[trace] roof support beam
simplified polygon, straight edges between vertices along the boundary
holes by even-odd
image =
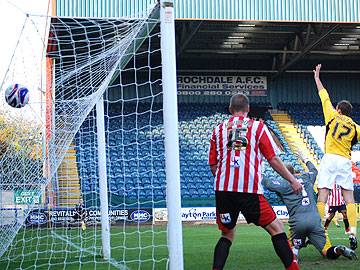
[[[276,56],[273,56],[272,69],[274,72],[276,69],[277,60]]]
[[[295,37],[294,43],[294,47],[293,45],[294,50],[298,50],[299,42],[299,37],[297,34]]]
[[[286,62],[287,56],[287,46],[284,46],[284,48],[282,56],[282,64],[283,66]]]
[[[311,29],[311,24],[308,24],[307,27],[306,35],[305,36],[305,40],[304,44],[307,45],[309,43],[312,27]]]
[[[194,22],[190,22],[189,25],[187,25],[183,24],[181,33],[177,38],[177,49],[176,56],[180,56],[186,47],[190,42],[194,36],[198,31],[203,21],[192,21]]]
[[[302,33],[296,33],[296,37],[297,37],[299,42],[302,47],[305,43]]]
[[[300,46],[305,46],[307,42],[308,41],[304,41],[303,34],[302,34],[304,30],[302,26],[301,29],[295,32],[293,37],[290,40],[286,41],[286,43],[282,52],[280,56],[279,54],[279,59],[281,56],[281,66],[284,66],[286,63],[288,57],[287,53],[289,49],[295,51],[297,51],[299,46],[299,42],[301,42]],[[305,39],[308,40],[311,32],[310,24],[308,24],[306,35]],[[277,69],[276,63],[273,62],[272,69]]]
[[[318,37],[319,38],[315,40],[308,45],[298,54],[288,62],[280,68],[276,76],[280,75],[283,72],[294,64],[307,54],[314,48],[319,44],[327,37],[339,27],[339,25],[337,24],[333,26],[327,31]]]

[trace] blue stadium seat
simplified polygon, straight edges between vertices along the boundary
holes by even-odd
[[[124,108],[113,108],[109,106],[110,121],[106,121],[109,128],[107,139],[112,148],[108,153],[108,170],[110,191],[115,194],[123,194],[123,188],[130,189],[125,195],[126,199],[147,200],[151,198],[155,200],[161,200],[165,198],[165,168],[164,141],[162,111],[151,113],[151,126],[149,125],[150,114],[145,112],[150,108],[147,104],[136,106],[124,101]],[[207,164],[208,146],[212,130],[218,124],[228,118],[227,104],[180,104],[179,109],[180,156],[181,174],[181,190],[183,199],[214,198],[213,183],[213,178]],[[96,126],[93,119],[88,119],[80,129],[81,137],[78,133],[75,138],[78,164],[81,181],[81,187],[85,193],[98,189],[97,154]],[[279,108],[287,109],[294,119],[312,123],[319,122],[319,119],[315,119],[317,113],[307,113],[308,108],[303,109],[295,104],[279,104]],[[280,157],[293,163],[297,168],[301,168],[275,122],[271,120],[270,115],[265,114],[266,123],[275,133],[283,144],[286,153]],[[267,162],[264,162],[264,176],[274,178],[279,177],[270,167]],[[274,193],[268,193],[269,198],[274,202],[280,202]],[[321,109],[313,103],[310,107],[321,116]],[[311,136],[306,133],[304,137],[311,144],[315,143]],[[144,111],[145,113],[137,113],[137,127],[136,120],[135,107],[138,112]],[[323,153],[314,151],[319,157]],[[299,125],[300,130],[305,130],[303,126]]]
[[[197,189],[189,189],[189,193],[191,198],[198,198],[199,197],[198,194],[199,196]]]
[[[183,199],[190,199],[191,198],[189,190],[185,188],[186,189],[182,189],[181,191],[181,195]]]

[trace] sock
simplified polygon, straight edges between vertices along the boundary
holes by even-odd
[[[335,246],[331,246],[327,251],[326,253],[326,257],[329,259],[333,259],[333,260],[337,259],[340,255],[336,253],[336,248]]]
[[[231,248],[232,243],[229,239],[222,237],[221,237],[218,242],[215,248],[214,254],[213,269],[214,270],[222,270],[225,265],[227,258],[229,254],[230,246]]]
[[[326,219],[325,224],[324,223],[325,231],[327,229],[331,221],[332,220]]]
[[[86,225],[84,221],[82,221],[81,224],[82,230],[86,230]]]
[[[325,215],[325,203],[323,202],[318,201],[317,203],[317,207],[319,214],[321,218],[322,221]]]
[[[293,247],[292,250],[294,254],[296,257],[297,259],[299,255],[299,248],[297,247]]]
[[[298,261],[299,263],[299,248],[297,247],[293,247],[292,250],[295,256],[295,257]]]
[[[344,225],[345,225],[345,229],[348,230],[349,228],[349,223],[348,219],[343,219]]]
[[[346,205],[347,211],[347,215],[350,228],[350,232],[356,236],[357,219],[356,214],[356,208],[354,203],[350,203]]]
[[[283,263],[286,269],[291,270],[295,270],[299,269],[299,267],[297,263],[294,255],[291,249],[285,233],[281,233],[276,235],[272,236],[272,242],[276,253],[279,257]]]

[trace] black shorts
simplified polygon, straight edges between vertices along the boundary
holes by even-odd
[[[331,214],[335,214],[337,212],[341,213],[342,211],[346,211],[346,206],[344,203],[343,205],[337,206],[329,206],[329,208],[328,213]]]
[[[248,224],[249,223],[253,223],[258,226],[266,227],[268,225],[276,219],[276,215],[272,208],[263,195],[250,193],[229,192],[217,191],[215,192],[216,200],[216,209],[217,223],[220,230],[226,232],[232,229],[236,226],[237,220],[240,212],[243,214]]]

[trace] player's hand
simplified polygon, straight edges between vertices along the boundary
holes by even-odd
[[[297,181],[296,180],[292,182],[291,185],[292,188],[295,194],[300,194],[302,190],[302,188],[301,184]]]
[[[317,79],[321,78],[320,77],[321,64],[318,64],[315,68],[315,70],[313,70],[314,74],[314,78]]]

